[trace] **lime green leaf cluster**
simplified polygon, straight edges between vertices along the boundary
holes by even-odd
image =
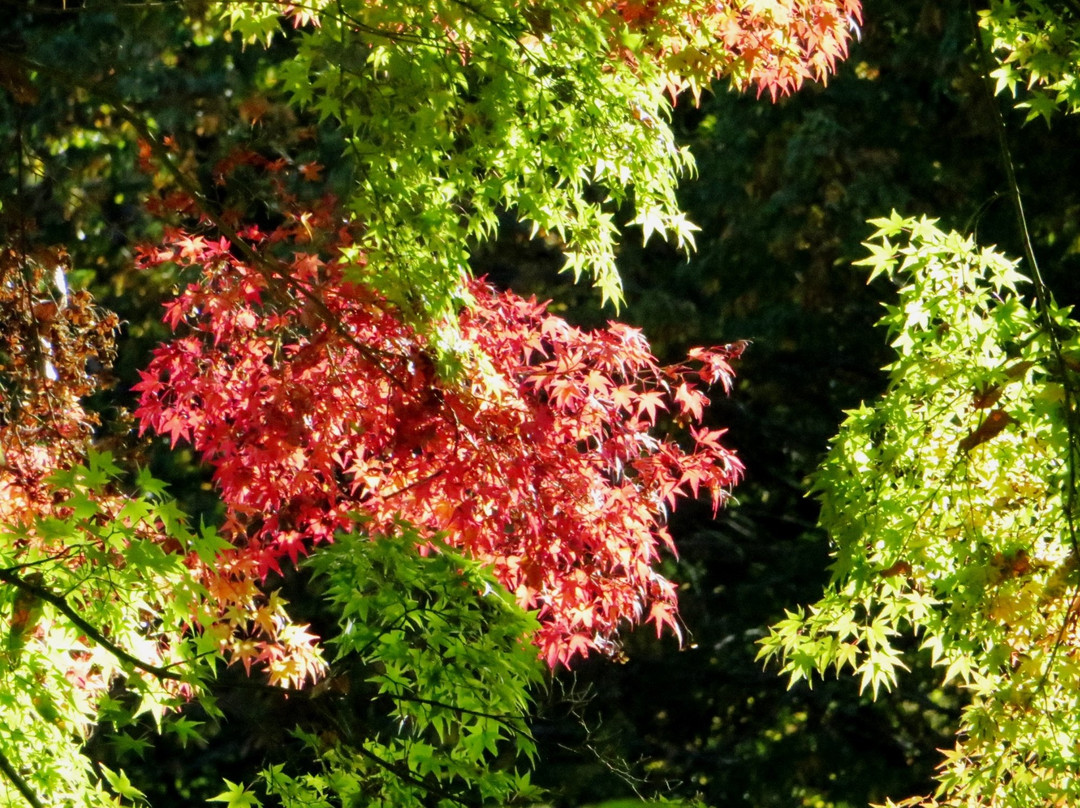
[[[196,537],[188,530],[173,501],[161,497],[161,484],[143,472],[139,479],[155,495],[129,494],[115,515],[101,504],[115,499],[120,471],[108,453],[89,452],[86,466],[77,466],[52,476],[57,502],[52,514],[40,516],[33,525],[0,525],[0,610],[5,652],[0,659],[0,753],[28,789],[48,797],[48,805],[102,806],[141,801],[141,795],[124,774],[91,762],[82,747],[93,732],[124,727],[148,712],[160,728],[177,708],[202,694],[204,679],[212,673],[213,661],[199,656],[191,628],[205,603],[205,593],[185,563],[186,549]],[[25,805],[12,777],[0,777],[0,805]],[[189,738],[195,727],[181,724]]]
[[[1080,797],[1077,701],[1080,696],[1080,630],[1075,602],[1078,586],[1074,447],[1068,413],[1080,349],[1080,324],[1050,304],[1044,320],[1020,296],[1023,280],[1012,261],[928,220],[894,216],[872,222],[878,229],[861,264],[898,284],[898,298],[883,319],[898,357],[889,367],[889,389],[878,402],[850,411],[813,482],[822,505],[821,524],[835,544],[832,583],[822,599],[808,608],[791,611],[762,642],[761,657],[778,657],[792,682],[830,670],[851,669],[873,695],[893,684],[914,636],[944,677],[971,694],[955,749],[948,751],[939,773],[940,792],[929,804],[968,806],[1074,804]]]
[[[151,742],[131,732],[149,722],[174,735],[181,746],[202,742],[202,725],[179,711],[195,697],[211,719],[222,716],[206,689],[221,656],[219,606],[197,575],[195,559],[222,549],[213,528],[194,532],[158,480],[140,471],[137,491],[123,492],[121,473],[109,454],[89,452],[87,463],[52,475],[57,507],[30,526],[8,526],[0,530],[0,605],[7,631],[0,660],[0,764],[12,767],[0,775],[0,805],[25,805],[25,791],[50,795],[48,805],[115,806],[146,803],[143,794],[122,770],[105,766],[88,755],[85,743],[94,735],[109,737],[116,756],[142,755]],[[537,791],[516,764],[534,762],[535,746],[527,726],[530,688],[539,683],[544,668],[528,639],[539,626],[484,568],[445,547],[424,547],[414,529],[402,524],[399,535],[386,539],[351,533],[313,555],[309,564],[340,627],[332,643],[336,653],[332,674],[304,695],[318,711],[331,710],[330,729],[314,734],[298,728],[296,735],[308,752],[298,772],[283,764],[267,768],[256,785],[224,781],[224,790],[212,800],[235,806],[255,806],[267,795],[287,805],[342,805],[364,800],[404,807],[450,804],[502,804],[535,798]]]
[[[472,247],[493,236],[505,211],[559,245],[565,251],[565,271],[592,276],[604,299],[618,303],[622,295],[615,257],[619,224],[613,219],[620,206],[629,205],[646,238],[658,232],[685,248],[693,244],[693,228],[674,199],[677,180],[694,166],[688,152],[676,145],[668,122],[670,109],[659,69],[643,59],[638,65],[611,55],[611,20],[574,1],[535,5],[496,0],[477,5],[446,0],[419,3],[346,1],[308,4],[293,22],[307,23],[297,35],[297,56],[275,69],[280,88],[298,107],[339,125],[349,146],[341,158],[352,166],[353,180],[346,204],[352,217],[364,224],[364,265],[356,273],[415,316],[417,325],[448,329],[453,309],[467,296],[462,285]],[[229,3],[224,18],[239,34],[259,42],[281,30],[271,4]]]
[[[331,727],[317,734],[300,731],[297,735],[317,761],[317,769],[296,773],[283,763],[264,770],[259,788],[287,805],[385,804],[407,808],[432,805],[503,804],[537,796],[527,774],[516,771],[518,759],[532,760],[536,751],[526,723],[530,688],[540,682],[542,666],[527,639],[538,626],[533,615],[524,612],[484,568],[443,546],[418,552],[416,530],[401,524],[399,535],[381,538],[347,535],[315,552],[307,563],[326,586],[325,598],[339,620],[339,634],[331,641],[337,652],[330,675],[311,696],[314,703],[335,702]],[[375,688],[359,705],[348,695],[360,676]],[[241,805],[253,793],[234,786],[218,799]],[[372,712],[375,706],[387,711],[379,717]]]
[[[1076,112],[1080,107],[1080,8],[1062,3],[1047,3],[1040,0],[993,0],[987,10],[980,12],[980,23],[986,42],[998,63],[992,73],[997,93],[1007,92],[1020,99],[1016,106],[1028,110],[1027,119],[1044,118],[1048,123],[1055,111]]]

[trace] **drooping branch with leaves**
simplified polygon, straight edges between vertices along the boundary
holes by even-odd
[[[934,794],[888,805],[994,806],[1063,805],[1075,803],[1080,762],[1076,748],[1078,605],[1077,475],[1080,441],[1076,404],[1080,325],[1046,287],[1033,247],[1004,118],[991,106],[1004,175],[1028,278],[1014,261],[960,233],[941,231],[932,220],[893,216],[875,220],[869,257],[857,262],[896,283],[898,298],[882,320],[898,357],[888,368],[889,388],[881,400],[849,412],[812,484],[822,506],[821,524],[833,543],[832,581],[822,600],[789,612],[762,642],[760,657],[780,659],[792,682],[850,668],[873,695],[892,688],[917,646],[920,660],[941,668],[943,684],[961,688],[967,699],[954,748],[944,752]],[[992,3],[990,10],[975,14],[977,64],[993,91],[1016,93],[1021,76],[1031,90],[1015,102],[1032,119],[1075,110],[1072,92],[1076,30],[1075,9]]]
[[[889,368],[891,388],[880,402],[850,412],[813,484],[822,502],[822,523],[836,545],[832,584],[824,598],[806,610],[792,611],[763,643],[762,656],[780,655],[793,680],[850,667],[873,694],[893,686],[903,667],[902,652],[913,637],[943,671],[944,682],[956,681],[971,694],[956,748],[947,753],[939,775],[941,793],[927,805],[1043,805],[1071,799],[1076,760],[1069,737],[1077,690],[1075,661],[1077,570],[1071,426],[1061,379],[1074,371],[1078,327],[1065,310],[1050,309],[1054,338],[1021,297],[1025,281],[1011,261],[957,234],[939,231],[931,221],[894,218],[880,220],[872,257],[863,262],[898,282],[899,299],[883,320],[899,357]]]

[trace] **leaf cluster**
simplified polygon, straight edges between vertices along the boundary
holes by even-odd
[[[654,232],[669,237],[681,248],[692,247],[694,226],[684,217],[675,196],[676,182],[694,168],[689,152],[675,144],[669,123],[671,99],[687,86],[696,93],[717,74],[768,89],[773,96],[796,89],[806,77],[823,78],[846,52],[849,20],[859,17],[858,2],[788,3],[774,9],[753,10],[698,2],[641,5],[623,2],[606,11],[571,1],[536,4],[435,2],[426,4],[346,2],[283,6],[229,3],[224,11],[227,24],[249,41],[269,41],[280,33],[279,14],[283,12],[301,29],[296,57],[280,67],[280,83],[294,105],[340,124],[354,174],[346,205],[350,217],[365,227],[360,242],[369,259],[368,269],[356,274],[401,308],[415,327],[450,327],[454,306],[469,299],[462,285],[473,248],[494,236],[503,210],[558,241],[565,256],[564,271],[592,276],[605,301],[621,302],[622,290],[614,259],[619,229],[613,215],[621,206],[633,211],[629,224],[641,226],[646,242]],[[453,348],[453,334],[443,334],[444,349]]]
[[[994,0],[987,10],[980,12],[979,24],[988,47],[995,57],[996,65],[991,72],[997,94],[1006,91],[1016,99],[1019,87],[1023,90],[1016,107],[1027,110],[1027,121],[1043,118],[1048,124],[1056,111],[1074,112],[1080,109],[1080,74],[1077,69],[1080,59],[1080,40],[1077,36],[1080,7],[1073,3],[1050,4],[1039,1]]]
[[[331,791],[345,804],[361,799],[407,806],[505,804],[535,795],[527,776],[515,771],[514,760],[533,757],[535,748],[526,723],[530,689],[538,685],[542,668],[527,638],[537,627],[534,616],[522,611],[487,570],[443,545],[418,551],[421,535],[404,523],[395,535],[381,537],[349,536],[313,555],[308,564],[325,586],[325,600],[339,620],[339,631],[330,641],[335,653],[330,677],[312,693],[312,700],[333,699],[352,708],[339,711],[332,728],[299,736],[319,757],[322,774],[290,777],[282,765],[265,770],[262,783],[285,804],[316,804]],[[368,680],[360,703],[348,696],[348,684],[360,673]],[[385,705],[385,716],[371,714]]]
[[[870,693],[893,687],[903,662],[904,636],[916,636],[945,681],[958,683],[970,694],[955,749],[947,752],[938,774],[940,805],[990,805],[1001,797],[1018,806],[1070,798],[1074,752],[1053,740],[1070,732],[1078,671],[1072,659],[1076,636],[1076,548],[1069,396],[1077,327],[1066,311],[1050,307],[1045,320],[1020,298],[1021,277],[1011,261],[925,219],[893,217],[879,220],[865,265],[897,282],[899,298],[883,319],[898,357],[888,368],[891,384],[880,402],[850,411],[813,483],[822,505],[821,522],[835,544],[831,586],[816,605],[790,612],[762,642],[761,657],[779,657],[792,682],[832,668],[853,670]]]
[[[731,360],[742,346],[693,350],[687,363],[662,367],[638,331],[615,323],[594,333],[576,329],[538,303],[473,282],[467,287],[475,303],[455,318],[455,327],[475,349],[470,362],[448,377],[439,373],[426,340],[397,308],[375,290],[348,279],[351,265],[368,257],[357,250],[349,228],[334,230],[336,206],[327,201],[313,206],[283,205],[284,222],[269,233],[248,225],[236,241],[175,229],[163,244],[140,251],[147,267],[170,261],[202,273],[167,309],[166,319],[178,335],[158,349],[139,383],[141,428],[190,443],[212,467],[227,510],[223,534],[232,545],[225,574],[234,582],[257,579],[353,527],[358,511],[384,530],[401,517],[477,559],[485,559],[524,606],[541,609],[543,628],[536,640],[552,666],[593,650],[612,652],[623,621],[676,627],[673,586],[652,569],[660,547],[672,545],[663,521],[680,499],[708,493],[715,508],[724,502],[742,467],[722,442],[723,430],[704,428],[705,385],[731,386]],[[692,449],[649,433],[665,411],[691,428]]]

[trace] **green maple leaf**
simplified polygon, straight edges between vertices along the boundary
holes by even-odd
[[[245,808],[262,805],[259,799],[242,784],[235,783],[223,778],[223,782],[227,789],[207,801],[212,802],[222,802],[227,804],[228,808]]]

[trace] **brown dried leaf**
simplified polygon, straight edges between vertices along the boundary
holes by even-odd
[[[967,452],[979,445],[992,439],[1010,425],[1016,423],[1015,419],[999,408],[989,413],[984,421],[958,444],[961,450]]]

